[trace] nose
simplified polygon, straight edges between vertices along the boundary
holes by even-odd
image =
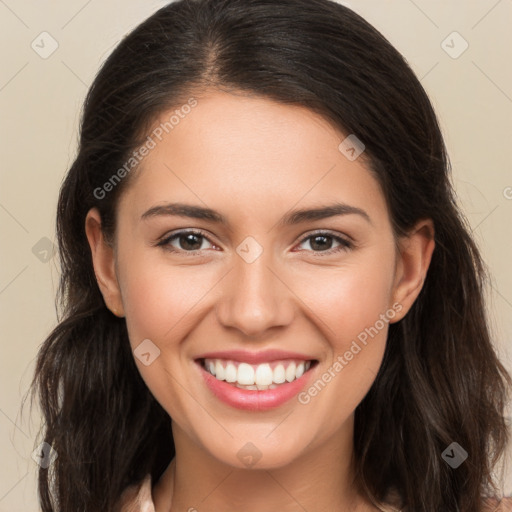
[[[270,258],[266,255],[271,251],[265,251],[254,261],[250,263],[237,255],[235,259],[234,267],[223,280],[222,292],[216,307],[217,317],[220,323],[225,327],[235,328],[248,337],[259,337],[273,327],[283,327],[290,324],[294,315],[293,294],[282,274],[272,268]]]

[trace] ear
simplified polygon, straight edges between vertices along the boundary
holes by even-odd
[[[104,299],[106,306],[117,316],[124,317],[124,311],[121,298],[121,294],[115,267],[115,255],[113,247],[105,240],[101,224],[101,217],[97,208],[92,208],[87,214],[85,222],[85,229],[87,238],[91,249],[93,264],[97,282]]]
[[[419,294],[423,286],[435,246],[434,235],[434,227],[432,219],[425,219],[418,222],[408,235],[401,238],[399,244],[400,248],[397,257],[397,261],[392,295],[393,299],[393,303],[397,303],[401,305],[401,309],[397,309],[397,314],[390,323],[399,321],[405,316],[412,306]]]

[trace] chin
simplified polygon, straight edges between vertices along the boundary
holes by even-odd
[[[306,446],[308,442],[302,442],[288,436],[289,444],[285,443],[280,437],[276,436],[271,440],[267,433],[253,436],[247,435],[243,437],[234,437],[228,442],[211,443],[211,438],[204,448],[213,457],[222,463],[235,468],[243,469],[266,470],[274,469],[288,466],[298,459],[301,455],[299,448]]]

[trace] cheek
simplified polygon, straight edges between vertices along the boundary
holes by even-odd
[[[217,273],[200,265],[191,267],[167,261],[163,256],[151,258],[134,250],[127,253],[131,256],[119,265],[126,322],[129,339],[139,373],[155,398],[173,418],[182,418],[187,416],[187,405],[191,397],[183,391],[183,384],[187,378],[188,366],[191,362],[188,352],[190,348],[186,340],[200,322],[200,318],[204,312],[204,306],[218,279]],[[141,350],[148,345],[151,355],[150,364],[146,365],[143,359],[138,357],[138,353],[148,353],[147,349]]]
[[[176,339],[179,332],[183,331],[194,315],[194,309],[205,295],[211,290],[214,284],[212,273],[206,271],[198,266],[192,268],[170,263],[150,261],[146,259],[138,261],[137,257],[130,257],[128,262],[122,269],[122,293],[128,331],[132,345],[137,343],[146,338],[153,339],[160,346],[164,346],[169,338]]]
[[[390,302],[393,278],[393,259],[381,253],[366,256],[355,263],[327,272],[323,275],[317,273],[313,282],[304,280],[300,282],[302,293],[311,311],[311,317],[316,318],[315,324],[320,327],[324,336],[328,354],[313,383],[298,398],[300,403],[305,406],[310,417],[324,418],[324,426],[326,434],[335,431],[357,407],[371,387],[379,370],[385,350],[389,324],[399,309],[394,308]]]
[[[188,344],[183,342],[198,322],[197,315],[201,313],[201,300],[208,296],[215,283],[212,271],[206,272],[198,266],[191,268],[160,260],[148,262],[147,258],[138,258],[136,252],[132,252],[124,265],[120,265],[120,275],[122,279],[122,293],[129,339],[135,362],[143,379],[155,398],[173,418],[182,418],[187,416],[187,404],[191,397],[183,391],[182,385],[186,380],[187,365],[191,364],[187,356]],[[136,357],[143,341],[150,339],[149,352],[155,351],[156,356],[149,365],[144,364],[143,360]]]
[[[301,309],[310,316],[312,322],[321,328],[332,349],[344,352],[347,345],[368,327],[372,326],[391,307],[392,287],[394,275],[394,267],[392,255],[376,251],[368,252],[360,257],[354,256],[345,263],[336,267],[319,268],[309,274],[297,272],[294,281],[294,291],[306,306]]]

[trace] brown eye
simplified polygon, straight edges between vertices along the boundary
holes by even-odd
[[[308,241],[311,249],[315,253],[321,253],[332,254],[344,250],[348,250],[352,248],[353,244],[347,240],[339,236],[334,235],[328,232],[317,232],[303,239],[300,245],[301,245]],[[333,248],[334,243],[340,244],[338,246]]]
[[[208,239],[202,232],[196,231],[181,231],[165,238],[157,244],[172,252],[190,252],[192,253],[200,251],[204,249],[203,242]]]

